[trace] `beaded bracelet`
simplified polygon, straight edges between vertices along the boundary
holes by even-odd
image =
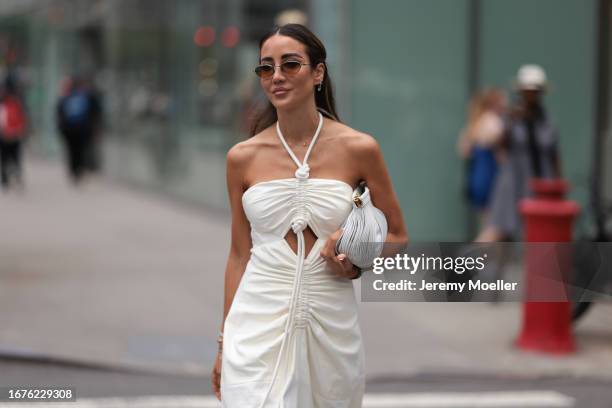
[[[218,336],[217,340],[219,351],[220,352],[222,351],[223,339],[223,332],[221,331],[220,330]]]

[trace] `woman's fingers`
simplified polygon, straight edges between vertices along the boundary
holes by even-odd
[[[221,366],[220,356],[218,355],[216,362],[211,374],[211,378],[212,388],[215,395],[218,400],[221,401],[220,383],[221,375],[221,371],[220,364]]]
[[[218,400],[219,398],[220,400],[219,383],[219,377],[217,372],[215,368],[212,373],[211,379],[212,387],[214,393]]]
[[[331,257],[328,261],[332,264],[332,268],[334,269],[335,274],[341,277],[349,277],[353,275],[353,265],[345,254],[339,254],[336,256]]]
[[[336,244],[342,233],[342,229],[339,229],[330,235],[321,251],[320,255],[324,258],[328,259],[336,256],[336,249],[335,251]]]
[[[219,374],[216,369],[214,369],[212,375],[212,379],[211,377],[213,391],[215,395],[216,395],[218,399],[220,398],[219,381]]]
[[[336,244],[342,233],[342,229],[339,229],[329,236],[320,253],[320,256],[326,260],[333,270],[336,275],[342,277],[351,277],[354,275],[353,270],[353,265],[345,254],[336,254]]]

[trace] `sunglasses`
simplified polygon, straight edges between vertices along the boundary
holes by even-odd
[[[303,65],[311,65],[297,61],[288,60],[284,62],[277,66],[270,64],[262,64],[256,67],[254,71],[261,78],[269,78],[273,76],[275,71],[276,67],[280,67],[282,73],[288,75],[296,75],[300,70]]]

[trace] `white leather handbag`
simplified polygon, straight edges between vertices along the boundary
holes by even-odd
[[[353,207],[351,212],[347,218],[341,226],[343,231],[341,236],[336,243],[336,252],[345,254],[352,263],[361,269],[368,269],[372,266],[374,259],[379,256],[382,252],[387,233],[387,221],[382,211],[375,207],[371,201],[370,191],[366,185],[362,183],[354,190],[352,198],[353,202]]]

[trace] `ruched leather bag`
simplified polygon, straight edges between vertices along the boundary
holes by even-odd
[[[375,258],[381,255],[387,233],[387,222],[383,212],[374,206],[371,200],[370,191],[365,183],[361,183],[353,192],[353,206],[352,210],[347,218],[341,226],[342,230],[342,234],[336,244],[336,252],[345,254],[352,263],[361,269],[367,269],[371,268]]]

